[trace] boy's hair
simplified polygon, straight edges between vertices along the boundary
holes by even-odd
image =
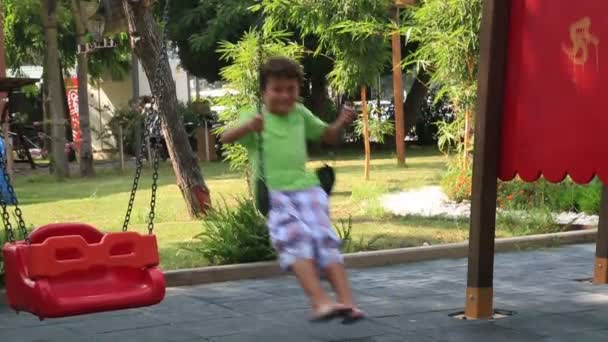
[[[271,57],[266,60],[261,69],[260,74],[260,89],[264,91],[270,78],[289,79],[296,79],[300,85],[302,83],[304,78],[301,66],[295,61],[286,57]]]

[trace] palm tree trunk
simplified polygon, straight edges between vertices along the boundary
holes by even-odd
[[[177,184],[181,191],[186,203],[187,210],[191,217],[201,217],[210,206],[210,198],[209,191],[205,183],[196,157],[189,142],[182,120],[177,114],[178,101],[169,63],[166,57],[167,51],[163,51],[159,26],[153,15],[148,1],[133,2],[128,0],[123,0],[123,7],[127,16],[133,49],[139,58],[153,90],[157,76],[166,80],[164,89],[160,89],[160,94],[161,102],[158,104],[163,125],[162,129],[177,180]],[[156,74],[159,65],[161,69],[161,75]],[[161,58],[162,54],[166,58]]]
[[[57,178],[61,179],[69,176],[69,167],[67,157],[65,152],[66,140],[66,121],[64,117],[65,109],[65,102],[62,98],[61,81],[61,72],[59,66],[58,32],[57,27],[57,14],[58,0],[43,0],[41,8],[41,17],[43,22],[46,48],[45,51],[45,73],[46,77],[45,82],[48,87],[49,93],[49,104],[51,124],[52,154],[53,169]]]
[[[371,151],[370,140],[369,119],[369,115],[367,105],[367,89],[365,85],[361,85],[361,97],[363,117],[363,131],[364,141],[365,157],[364,172],[365,180],[370,180],[370,173]]]
[[[85,52],[78,54],[77,59],[78,95],[79,118],[81,141],[74,143],[80,144],[79,148],[80,160],[80,173],[82,177],[94,177],[95,174],[90,123],[90,115],[88,99],[88,56]],[[77,44],[82,45],[86,43],[85,38],[86,31],[84,23],[83,14],[78,0],[71,0],[71,6],[76,28],[77,40]]]

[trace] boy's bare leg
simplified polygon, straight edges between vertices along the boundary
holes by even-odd
[[[348,308],[353,310],[351,312],[347,317],[343,323],[347,324],[353,323],[361,319],[365,318],[366,314],[357,307],[354,302],[352,293],[345,269],[342,263],[332,263],[325,268],[329,282],[330,282],[337,296],[338,303],[345,305]]]
[[[336,294],[337,300],[340,303],[346,305],[350,307],[354,307],[354,302],[351,289],[349,283],[344,266],[340,263],[335,263],[328,265],[325,269],[326,274],[329,281]]]
[[[316,266],[313,260],[307,259],[302,259],[295,262],[292,266],[292,268],[301,286],[312,302],[314,312],[316,312],[325,307],[332,306],[335,304],[328,295],[327,295],[322,287],[317,270]]]

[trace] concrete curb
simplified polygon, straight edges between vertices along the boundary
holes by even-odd
[[[376,267],[442,259],[449,259],[466,258],[468,251],[468,242],[430,246],[345,254],[345,262],[348,268],[361,268]],[[284,274],[279,268],[277,262],[266,262],[186,269],[165,272],[166,283],[168,287],[187,286],[250,279],[260,279],[280,276]],[[553,247],[572,244],[591,243],[596,241],[597,229],[588,230],[498,239],[496,241],[496,252],[505,252],[516,251],[534,248]],[[0,290],[0,305],[6,304],[6,299],[3,290]]]
[[[468,242],[422,247],[406,248],[348,254],[345,255],[345,262],[348,268],[361,268],[376,267],[440,259],[448,259],[465,258],[468,253]],[[264,262],[258,263],[242,264],[179,270],[164,272],[168,286],[188,286],[202,284],[249,279],[257,279],[273,277],[283,275],[276,262]],[[597,229],[589,230],[527,236],[523,237],[496,239],[496,252],[504,252],[515,251],[533,248],[552,247],[570,244],[590,243],[596,241]]]

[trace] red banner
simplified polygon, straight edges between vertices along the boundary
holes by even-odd
[[[608,180],[608,140],[602,136],[608,133],[608,116],[605,97],[608,93],[608,66],[602,63],[602,46],[608,53],[608,26],[605,22],[608,11],[608,0],[513,0],[508,47],[504,112],[502,126],[502,141],[499,171],[499,179],[511,180],[518,174],[525,181],[536,181],[541,175],[551,182],[559,182],[569,175],[576,183],[588,183],[597,174],[605,184]]]
[[[78,152],[80,149],[82,139],[79,118],[79,109],[78,86],[78,81],[77,77],[72,77],[70,80],[66,81],[66,87],[67,99],[69,108],[70,119],[72,130],[74,147]]]

